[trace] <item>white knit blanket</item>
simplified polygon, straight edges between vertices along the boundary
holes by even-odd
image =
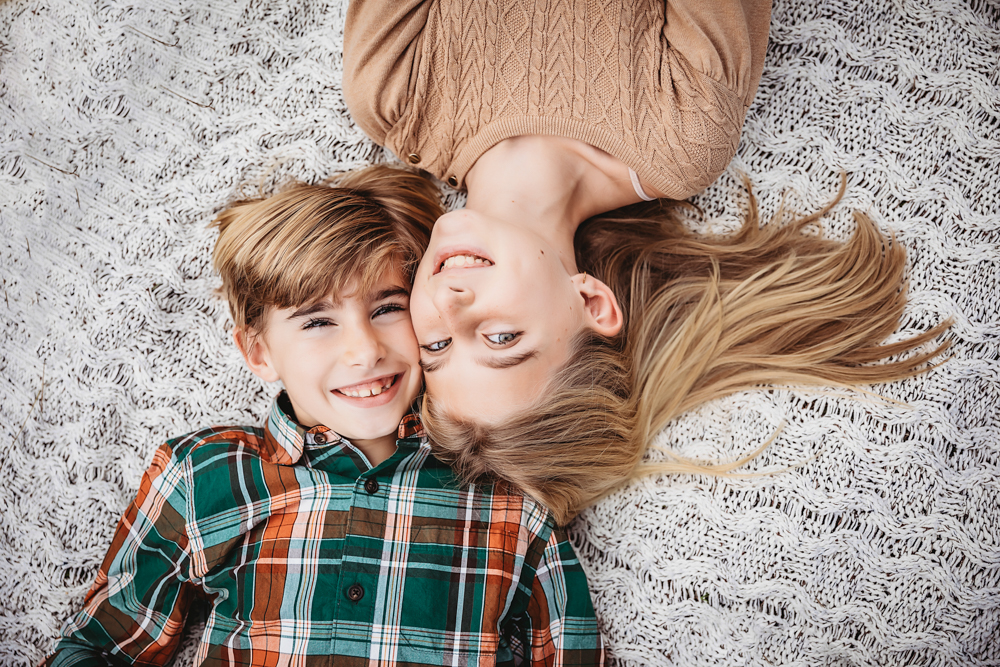
[[[573,526],[573,539],[587,571],[602,631],[616,663],[624,665],[1000,665],[1000,30],[998,0],[825,0],[776,0],[764,74],[733,169],[699,198],[713,229],[733,228],[744,196],[736,170],[752,177],[767,214],[785,197],[800,212],[817,208],[836,191],[840,169],[850,174],[847,198],[825,221],[826,233],[841,238],[851,229],[851,209],[864,210],[908,248],[911,263],[910,302],[901,336],[954,317],[952,357],[939,368],[912,380],[872,388],[889,401],[831,391],[762,388],[712,403],[670,425],[658,443],[705,460],[731,460],[757,447],[783,424],[780,436],[749,469],[778,472],[749,478],[661,477],[632,484],[588,511]],[[208,221],[229,199],[293,178],[315,181],[336,171],[388,158],[352,124],[340,93],[343,0],[101,0],[2,0],[0,15],[0,665],[29,665],[40,659],[90,585],[116,523],[159,442],[206,424],[259,422],[275,390],[249,375],[229,339],[225,307],[213,297]],[[189,664],[196,631],[190,631],[177,664]]]

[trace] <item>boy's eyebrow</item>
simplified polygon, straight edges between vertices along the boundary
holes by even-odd
[[[396,286],[377,291],[373,296],[373,300],[379,301],[396,296],[410,296],[410,290],[400,286]]]
[[[324,299],[302,306],[289,315],[287,319],[294,319],[311,315],[328,308],[334,307],[338,304],[329,299]],[[397,296],[410,296],[410,290],[400,286],[394,286],[377,291],[371,295],[370,299],[376,301],[380,301]]]
[[[287,319],[292,319],[311,315],[331,307],[333,304],[328,300],[321,300],[316,302],[302,306],[289,315]]]

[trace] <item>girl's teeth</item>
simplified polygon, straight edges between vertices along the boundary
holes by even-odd
[[[446,259],[441,266],[442,269],[455,267],[476,266],[493,266],[491,261],[472,255],[456,255]]]

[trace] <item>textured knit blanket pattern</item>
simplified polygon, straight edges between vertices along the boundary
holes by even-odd
[[[750,176],[766,219],[783,203],[802,212],[817,209],[835,193],[842,170],[848,174],[847,196],[822,222],[825,235],[847,238],[854,210],[866,211],[909,252],[910,300],[898,338],[953,317],[950,357],[940,366],[911,380],[870,387],[871,394],[833,389],[761,388],[710,403],[670,423],[655,445],[706,461],[733,461],[781,432],[743,477],[659,476],[632,483],[585,512],[570,528],[614,663],[623,665],[1000,665],[1000,72],[1000,7],[995,0],[776,0],[763,79],[731,169],[699,198],[706,231],[734,230],[746,198],[739,174]],[[250,376],[230,340],[228,313],[213,293],[219,282],[210,269],[213,215],[228,202],[295,179],[314,182],[342,170],[392,158],[353,126],[339,89],[345,0],[103,0],[2,0],[0,9],[0,666],[32,665],[45,654],[65,619],[82,604],[118,519],[157,446],[167,438],[210,424],[258,423],[276,389]],[[194,618],[175,664],[190,665],[199,626]]]

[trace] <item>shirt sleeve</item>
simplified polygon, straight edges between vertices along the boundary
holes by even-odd
[[[368,136],[378,143],[384,145],[386,136],[401,116],[412,93],[411,85],[413,69],[418,57],[423,32],[434,0],[351,0],[345,21],[344,36],[342,89],[351,117]]]
[[[141,663],[150,665],[165,664],[171,659],[177,647],[195,588],[188,579],[187,499],[185,466],[177,461],[167,444],[157,450],[152,464],[143,476],[137,496],[122,516],[94,584],[85,598],[83,609],[68,620],[53,651],[42,664],[47,666],[72,667]]]
[[[728,89],[740,98],[744,106],[750,106],[762,74],[771,16],[771,0],[667,0],[663,32],[668,54],[679,54],[696,70]]]
[[[655,150],[664,156],[662,170],[638,163],[630,166],[657,191],[656,196],[684,199],[704,190],[726,169],[737,150],[746,112],[756,92],[762,73],[771,13],[771,0],[665,0],[664,26],[661,30],[661,59],[658,73],[657,90],[663,144]]]
[[[549,537],[536,570],[527,611],[527,624],[522,636],[528,644],[524,655],[526,664],[535,665],[574,667],[604,665],[605,659],[604,645],[598,626],[585,573],[571,545],[562,529],[554,529]]]

